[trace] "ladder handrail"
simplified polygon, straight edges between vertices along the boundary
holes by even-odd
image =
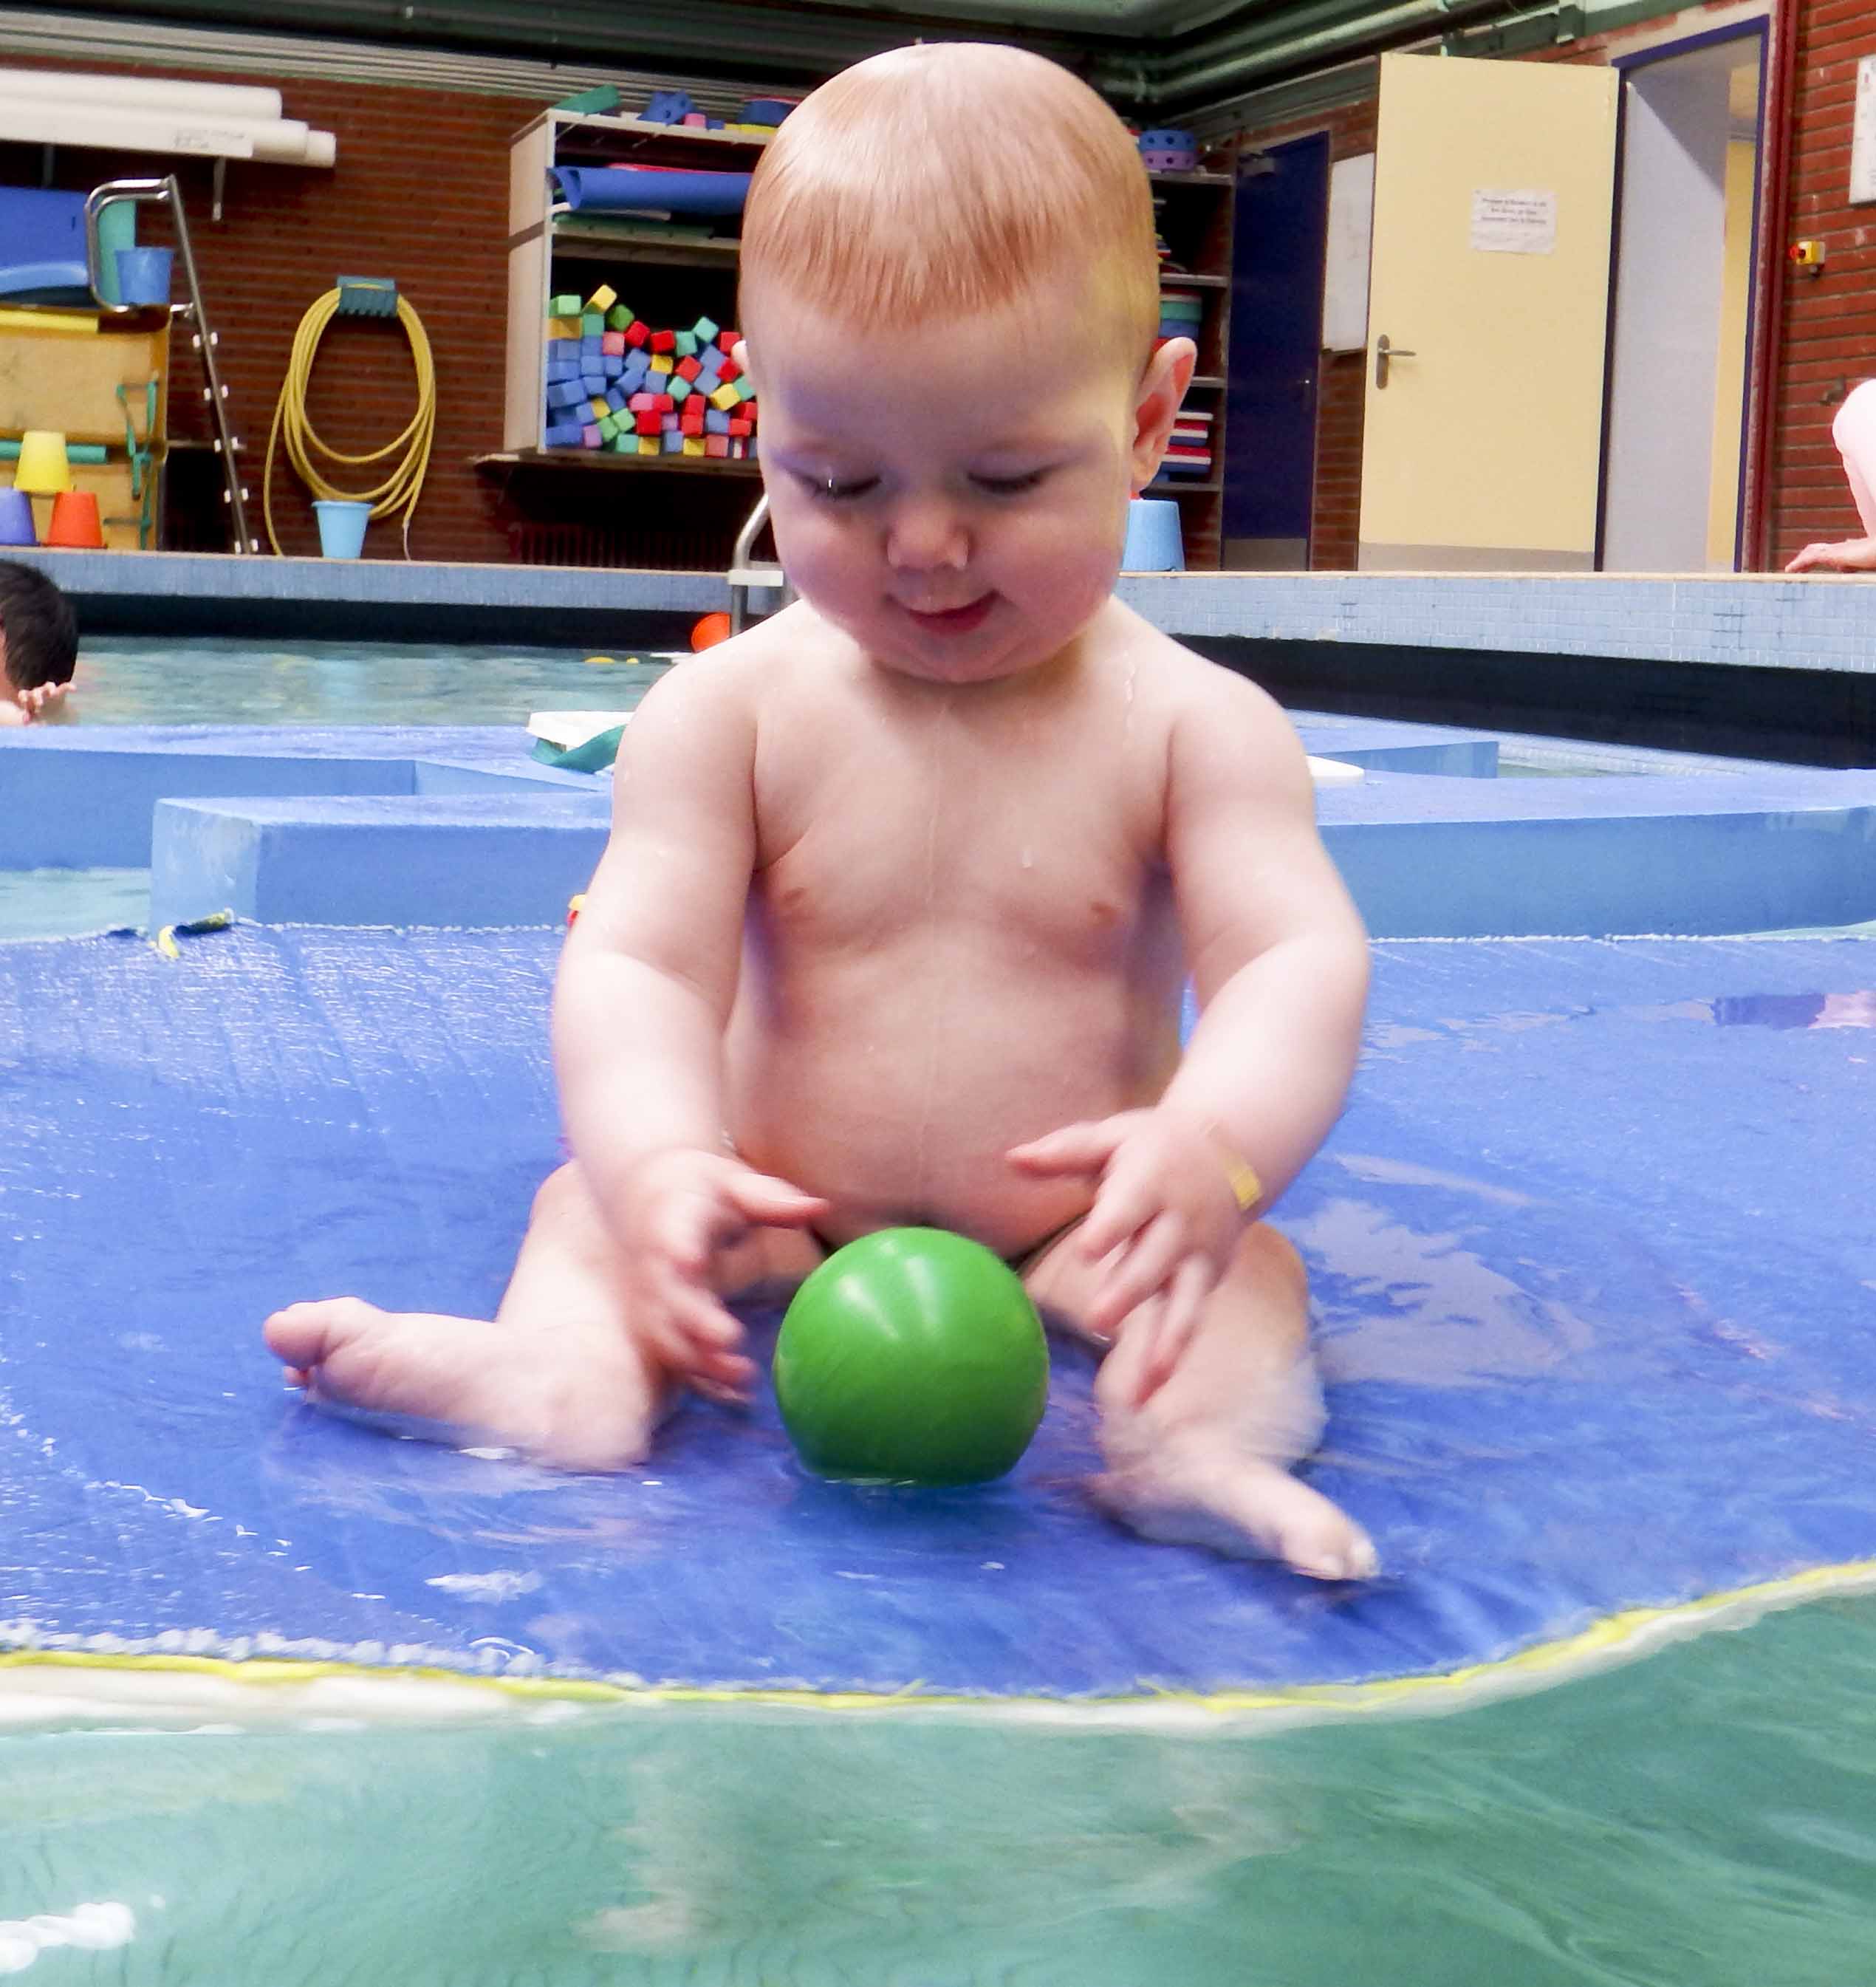
[[[764,490],[743,525],[734,543],[728,579],[730,595],[730,633],[740,634],[748,623],[749,595],[754,586],[761,585],[764,590],[779,589],[784,605],[794,597],[780,563],[758,567],[754,565],[752,556],[756,541],[769,517],[769,499]]]
[[[235,454],[239,444],[229,423],[226,387],[221,380],[216,356],[217,336],[208,322],[179,182],[173,174],[161,179],[123,179],[106,182],[89,191],[84,207],[87,279],[99,313],[114,317],[135,314],[140,306],[107,303],[98,291],[101,252],[98,218],[104,206],[121,200],[167,205],[171,212],[188,302],[169,306],[172,315],[184,314],[192,321],[194,342],[200,355],[205,380],[204,396],[210,403],[216,432],[216,448],[223,461],[226,501],[229,505],[235,552],[243,555],[259,550],[258,541],[250,538],[245,511],[245,496]]]

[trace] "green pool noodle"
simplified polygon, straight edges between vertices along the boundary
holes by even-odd
[[[104,444],[68,444],[66,449],[67,459],[72,464],[100,465],[106,462],[109,453]],[[21,443],[16,440],[0,440],[0,460],[16,461],[20,455]]]

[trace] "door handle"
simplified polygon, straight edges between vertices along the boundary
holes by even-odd
[[[1377,390],[1384,390],[1387,386],[1389,362],[1392,359],[1417,356],[1414,351],[1392,345],[1387,335],[1384,332],[1378,338],[1375,347],[1374,380]]]

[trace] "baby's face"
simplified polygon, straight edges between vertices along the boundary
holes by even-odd
[[[761,406],[761,454],[778,548],[794,587],[882,666],[936,681],[970,683],[1008,676],[1053,659],[1094,616],[1112,590],[1123,542],[1126,500],[1156,465],[1164,432],[1144,432],[1176,410],[1183,378],[1155,393],[1154,380],[1190,363],[1162,349],[1143,383],[1087,326],[1082,285],[1042,284],[997,316],[928,324],[909,331],[862,331],[827,322],[788,295],[770,289],[751,313],[751,356]]]

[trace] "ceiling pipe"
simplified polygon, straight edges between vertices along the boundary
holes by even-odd
[[[1250,84],[1304,73],[1446,32],[1456,26],[1522,11],[1520,0],[1461,0],[1447,5],[1437,0],[1402,0],[1398,5],[1301,34],[1246,34],[1234,48],[1216,42],[1183,55],[1146,59],[1134,73],[1142,89],[1137,100],[1144,109],[1187,105],[1206,96],[1240,89]]]

